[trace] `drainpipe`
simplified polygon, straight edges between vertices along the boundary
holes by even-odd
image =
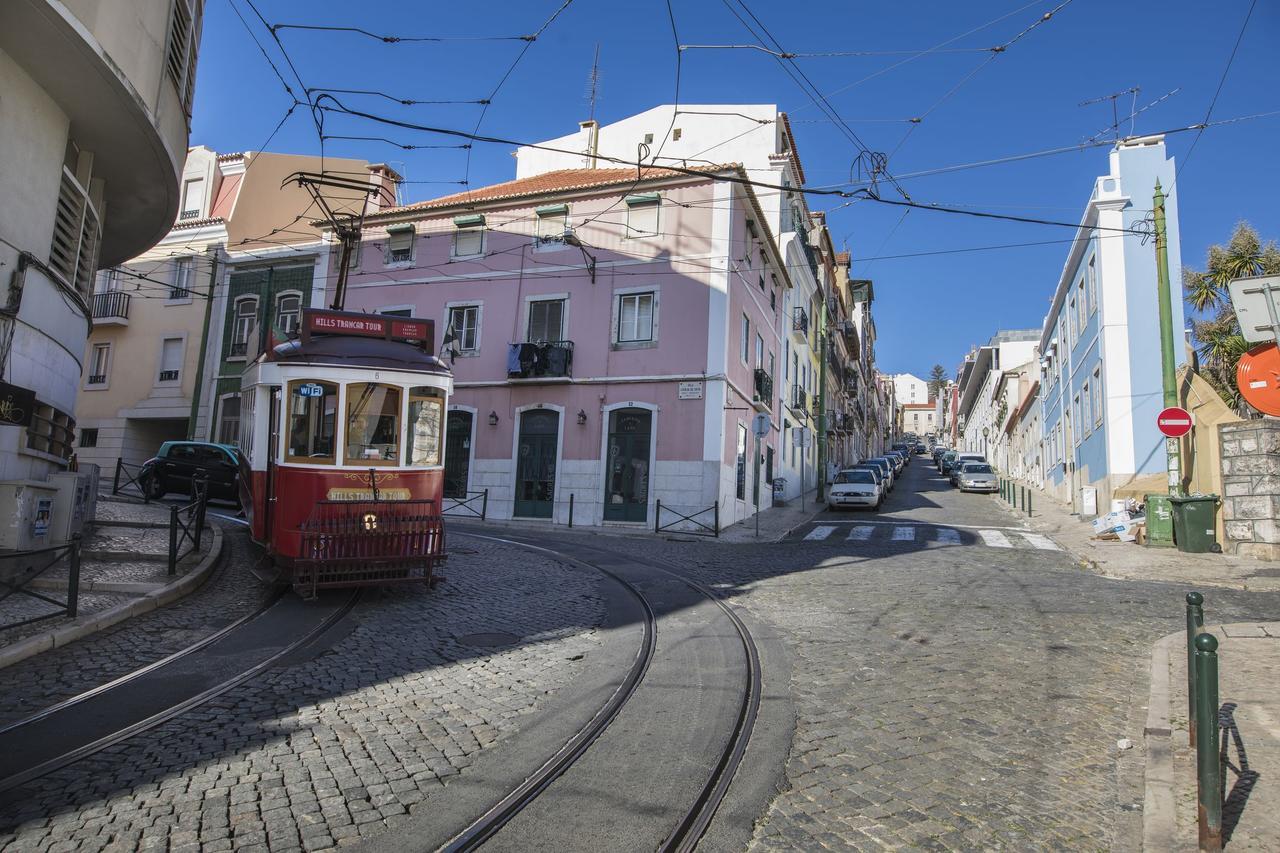
[[[212,254],[210,261],[211,268],[201,336],[201,343],[192,395],[192,403],[187,434],[187,440],[195,440],[207,352],[212,310],[219,266],[220,246],[215,246],[211,248]]]
[[[816,502],[821,503],[824,497],[826,466],[826,396],[827,392],[826,383],[827,349],[828,343],[826,331],[827,305],[827,296],[823,293],[819,313],[818,333],[820,362],[819,367],[818,388],[817,451]]]

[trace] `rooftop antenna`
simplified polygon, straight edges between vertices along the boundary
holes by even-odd
[[[589,102],[589,116],[588,121],[594,120],[594,113],[598,96],[600,80],[599,67],[600,44],[598,42],[595,47],[593,65],[587,80],[587,98]]]
[[[1100,103],[1110,100],[1113,113],[1113,123],[1110,129],[1114,130],[1116,142],[1120,137],[1119,127],[1121,123],[1118,114],[1117,99],[1126,95],[1132,95],[1133,103],[1130,116],[1132,133],[1132,121],[1136,113],[1136,98],[1141,88],[1136,86],[1125,90],[1085,101],[1077,105],[1081,107]]]

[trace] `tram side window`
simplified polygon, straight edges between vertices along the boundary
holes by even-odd
[[[441,442],[444,400],[439,389],[433,387],[419,386],[410,389],[408,435],[409,455],[407,464],[411,466],[437,466],[441,464]]]
[[[326,382],[296,381],[289,383],[288,408],[289,415],[287,455],[286,461],[313,464],[333,464],[335,460],[335,441],[338,385]]]
[[[401,391],[398,387],[374,383],[353,383],[347,386],[347,407],[345,465],[400,465],[400,431],[399,426]]]

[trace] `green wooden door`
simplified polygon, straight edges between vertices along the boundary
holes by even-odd
[[[648,410],[627,408],[610,412],[603,516],[605,520],[647,522],[651,428],[651,414]]]
[[[466,498],[469,481],[469,468],[473,413],[463,410],[455,410],[448,413],[446,421],[446,439],[444,463],[444,478],[443,493],[445,497],[461,499]]]
[[[556,411],[540,409],[521,413],[517,457],[516,492],[513,514],[518,517],[551,518],[553,513],[556,460],[556,449],[559,417]]]

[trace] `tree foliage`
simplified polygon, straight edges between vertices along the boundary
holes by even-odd
[[[1274,241],[1263,243],[1255,229],[1242,220],[1236,226],[1227,245],[1212,245],[1208,251],[1205,270],[1201,271],[1188,267],[1183,268],[1184,300],[1196,313],[1210,316],[1192,321],[1192,329],[1201,366],[1201,374],[1211,383],[1226,402],[1239,412],[1247,409],[1236,384],[1236,372],[1239,359],[1250,347],[1243,337],[1229,297],[1228,284],[1233,279],[1248,276],[1280,274],[1280,249]]]
[[[940,364],[935,364],[931,370],[930,377],[927,385],[929,398],[936,399],[945,387],[948,380],[947,370]]]

